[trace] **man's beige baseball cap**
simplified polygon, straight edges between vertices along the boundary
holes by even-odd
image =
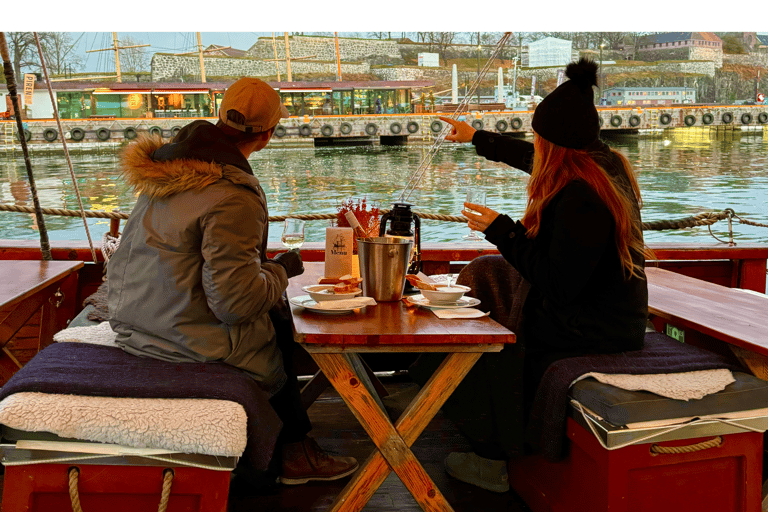
[[[219,118],[222,123],[233,128],[246,133],[254,133],[266,131],[277,125],[280,119],[289,117],[289,112],[281,102],[279,94],[269,85],[263,81],[256,78],[244,77],[235,82],[226,90],[219,108]]]

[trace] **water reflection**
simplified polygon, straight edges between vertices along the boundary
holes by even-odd
[[[644,200],[643,219],[647,221],[682,218],[702,212],[732,208],[742,217],[761,223],[767,223],[768,177],[765,172],[768,144],[762,132],[716,132],[700,128],[665,131],[651,136],[614,136],[607,142],[625,152],[636,169]],[[365,197],[382,208],[389,208],[428,154],[429,146],[414,145],[396,147],[366,146],[327,148],[266,149],[253,155],[250,162],[266,191],[271,215],[335,213],[338,204],[347,197]],[[521,217],[526,203],[527,175],[505,165],[492,162],[477,156],[472,145],[442,144],[409,199],[415,210],[448,215],[459,215],[468,185],[480,185],[488,191],[488,206],[517,218]],[[131,211],[136,198],[118,174],[119,153],[105,149],[97,153],[71,155],[84,209]],[[63,154],[32,156],[38,196],[43,207],[77,210],[79,206],[66,161]],[[23,157],[6,155],[0,161],[0,203],[32,206]],[[37,239],[34,214],[2,212],[0,216],[0,238]],[[460,242],[467,230],[466,224],[424,220],[422,224],[424,242]],[[50,240],[86,239],[83,222],[80,218],[45,216]],[[714,242],[705,226],[694,229],[646,233],[647,241],[687,241]],[[738,241],[766,242],[768,229],[734,223]],[[308,222],[307,241],[322,241],[327,221]],[[88,219],[92,238],[98,240],[109,227],[108,219]],[[721,221],[712,228],[722,238],[727,238],[727,223]],[[273,229],[274,242],[280,234]]]

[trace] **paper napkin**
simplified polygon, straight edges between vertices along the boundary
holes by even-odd
[[[487,312],[483,312],[474,308],[459,308],[455,309],[434,309],[433,311],[435,315],[442,319],[450,319],[473,318],[481,318],[490,314]]]
[[[322,301],[313,306],[313,309],[340,310],[345,310],[367,306],[372,306],[376,305],[376,301],[370,297],[359,297],[350,299],[334,300]]]

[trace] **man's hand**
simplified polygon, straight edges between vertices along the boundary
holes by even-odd
[[[484,232],[499,215],[499,213],[487,207],[466,202],[464,204],[465,209],[461,212],[468,220],[468,227],[472,230],[482,232]]]
[[[464,121],[459,121],[446,117],[440,116],[438,118],[452,126],[452,133],[448,135],[444,138],[450,141],[462,143],[471,142],[476,130]]]
[[[274,261],[280,264],[285,268],[289,279],[296,276],[301,275],[304,271],[302,260],[298,250],[280,253],[274,257],[273,261]]]

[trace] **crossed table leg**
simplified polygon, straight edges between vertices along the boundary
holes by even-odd
[[[417,460],[410,448],[450,395],[485,351],[494,351],[490,346],[460,347],[461,352],[450,352],[453,347],[442,350],[450,353],[393,426],[372,388],[366,382],[365,374],[360,372],[361,362],[358,353],[317,351],[305,345],[315,361],[356,417],[371,438],[378,450],[371,454],[333,503],[328,511],[360,511],[387,477],[390,471],[394,471],[414,497],[424,511],[454,512],[451,507]]]

